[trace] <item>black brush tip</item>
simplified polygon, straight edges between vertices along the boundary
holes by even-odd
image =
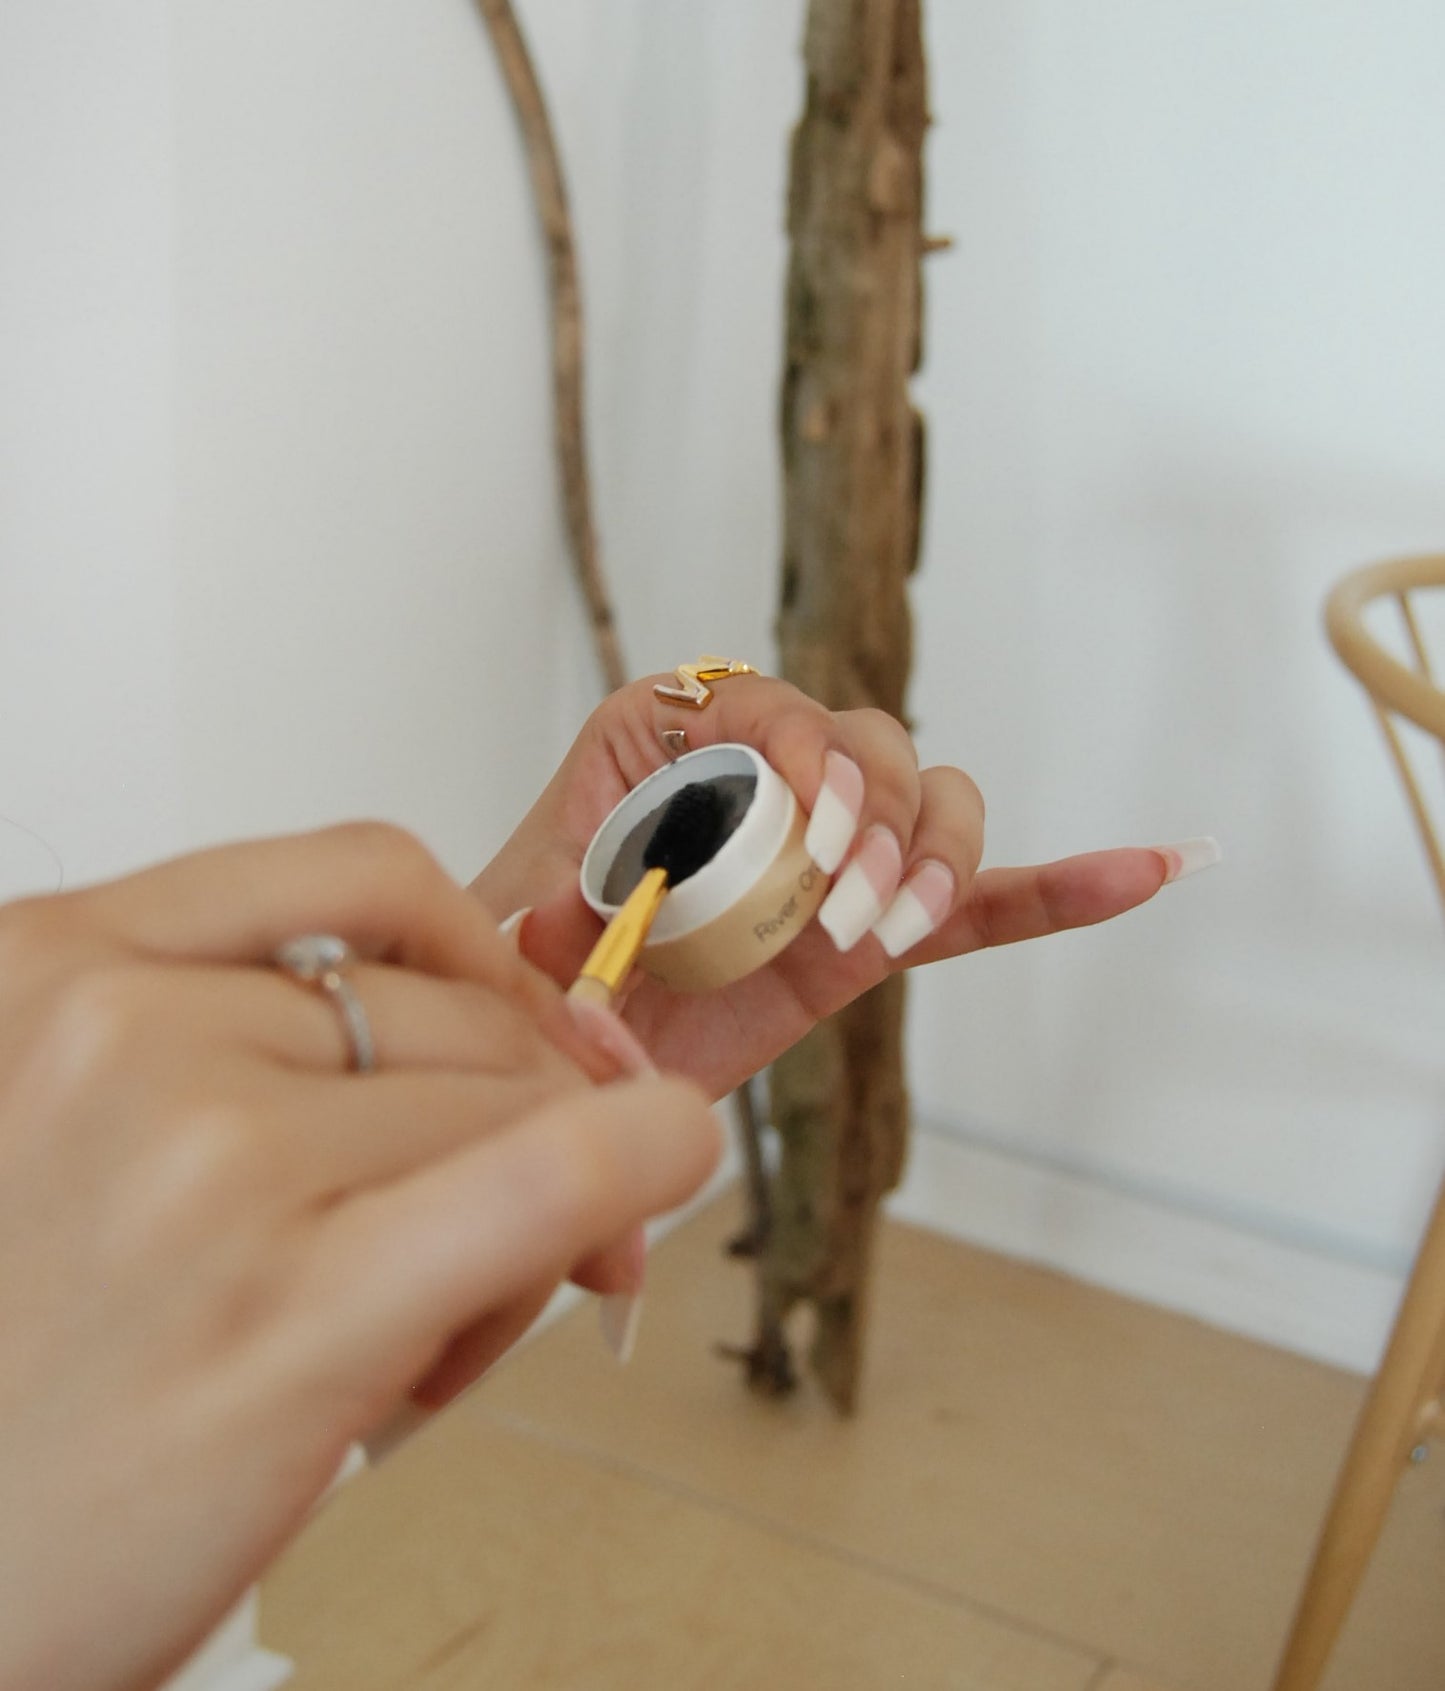
[[[670,886],[675,886],[695,873],[716,855],[727,834],[729,808],[726,798],[714,787],[705,783],[692,783],[676,793],[666,806],[643,853],[644,870],[664,869]]]

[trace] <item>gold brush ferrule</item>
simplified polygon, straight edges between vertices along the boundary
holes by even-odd
[[[617,993],[633,967],[664,899],[667,889],[667,873],[661,867],[646,872],[597,942],[580,972],[578,980],[594,980],[602,984],[610,997]]]

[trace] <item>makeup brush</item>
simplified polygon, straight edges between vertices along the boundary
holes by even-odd
[[[567,996],[608,1005],[630,972],[669,889],[690,877],[713,857],[727,836],[732,810],[725,796],[709,783],[693,783],[680,789],[668,802],[642,855],[644,873],[595,945]]]

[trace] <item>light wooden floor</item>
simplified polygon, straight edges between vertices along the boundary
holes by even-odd
[[[1361,1388],[1352,1377],[899,1224],[885,1232],[867,1397],[859,1420],[842,1424],[810,1393],[780,1407],[751,1401],[710,1345],[748,1334],[748,1276],[718,1253],[736,1218],[727,1200],[679,1230],[655,1252],[639,1354],[626,1371],[610,1363],[587,1305],[542,1336],[384,1466],[349,1485],[321,1513],[265,1586],[264,1635],[302,1662],[294,1691],[842,1691],[857,1687],[947,1687],[954,1691],[1263,1691]],[[1445,1685],[1445,1450],[1404,1479],[1387,1535],[1327,1682],[1328,1691],[1440,1691]]]

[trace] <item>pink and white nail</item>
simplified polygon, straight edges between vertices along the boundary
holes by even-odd
[[[1155,848],[1164,859],[1166,867],[1165,884],[1180,880],[1221,862],[1223,854],[1218,840],[1211,836],[1202,836]]]
[[[527,906],[516,911],[499,924],[498,931],[500,935],[514,938],[516,943],[520,946],[520,931],[525,920],[531,913],[533,907]]]
[[[818,913],[818,919],[840,952],[850,951],[875,924],[894,897],[902,872],[902,854],[896,837],[886,826],[876,825],[867,830],[856,854],[827,896]]]
[[[890,957],[898,958],[933,933],[948,916],[955,898],[956,880],[953,871],[940,860],[928,860],[918,866],[874,925],[872,930]]]
[[[811,813],[804,841],[809,856],[825,873],[831,875],[843,861],[855,835],[864,797],[864,777],[858,765],[842,753],[830,751],[825,758],[824,779]]]

